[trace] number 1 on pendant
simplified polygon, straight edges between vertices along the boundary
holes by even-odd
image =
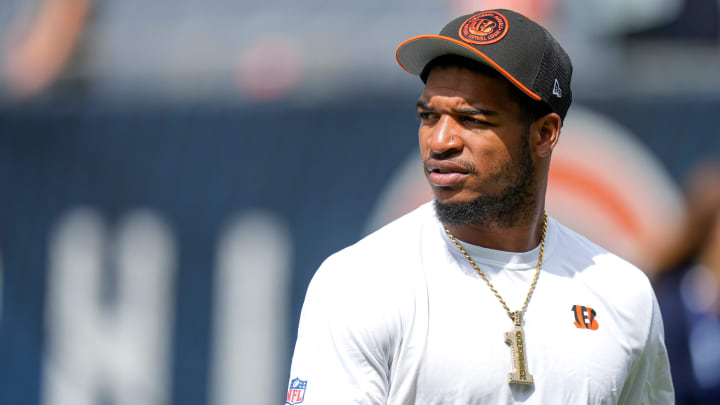
[[[510,345],[511,358],[513,370],[508,375],[508,382],[512,384],[534,385],[533,377],[528,371],[526,351],[524,331],[518,320],[511,331],[505,333],[505,343]],[[519,320],[520,316],[516,312],[515,319]]]

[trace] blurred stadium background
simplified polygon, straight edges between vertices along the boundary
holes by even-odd
[[[671,356],[682,359],[674,367],[680,403],[705,403],[720,388],[720,293],[711,291],[701,327],[694,321],[683,325],[684,303],[673,294],[710,233],[711,216],[703,217],[704,230],[691,229],[686,180],[700,163],[720,159],[720,6],[716,0],[517,0],[513,1],[427,0],[323,0],[259,2],[219,0],[1,0],[0,19],[0,404],[74,405],[205,404],[217,405],[282,403],[301,304],[310,277],[325,257],[429,198],[417,158],[414,103],[422,83],[395,65],[394,47],[411,36],[438,31],[451,17],[478,9],[510,7],[543,22],[563,44],[574,62],[574,99],[553,164],[549,196],[549,213],[644,268],[657,284],[663,312],[681,321],[666,320]],[[707,178],[699,194],[720,190],[719,177]]]

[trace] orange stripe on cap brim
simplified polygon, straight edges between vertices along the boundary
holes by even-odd
[[[432,39],[440,39],[459,45],[481,57],[487,64],[500,73],[507,79],[522,91],[532,98],[539,102],[543,98],[528,88],[493,60],[482,52],[467,44],[455,39],[438,35],[423,35],[411,38],[401,43],[396,50],[396,60],[401,67],[407,72],[414,75],[416,75],[408,70],[400,61],[398,54],[400,49],[407,44],[416,40],[429,38]]]

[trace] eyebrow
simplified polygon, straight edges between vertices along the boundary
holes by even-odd
[[[470,107],[468,108],[464,108],[453,111],[458,114],[471,115],[498,115],[498,112],[479,108]],[[431,111],[434,109],[421,101],[417,101],[416,106],[421,109]]]

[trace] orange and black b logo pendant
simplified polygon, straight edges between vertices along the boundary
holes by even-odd
[[[597,330],[599,326],[596,317],[597,314],[595,310],[589,307],[581,306],[577,305],[573,305],[572,310],[574,314],[575,320],[574,325],[578,328],[582,329]]]

